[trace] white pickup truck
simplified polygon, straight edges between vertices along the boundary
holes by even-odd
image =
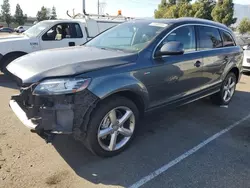
[[[49,20],[40,22],[35,25],[27,30],[23,34],[0,38],[0,70],[5,73],[6,69],[6,66],[12,61],[17,58],[29,53],[41,50],[71,46],[74,46],[83,44],[90,39],[94,37],[100,33],[116,25],[125,21],[126,20],[96,19],[80,19],[58,20]]]

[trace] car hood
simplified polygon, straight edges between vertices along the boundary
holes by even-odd
[[[107,67],[120,65],[133,62],[137,59],[137,54],[126,53],[119,51],[107,50],[90,47],[79,46],[79,47],[64,48],[41,51],[35,52],[21,57],[11,63],[7,66],[7,70],[17,77],[22,80],[22,84],[33,83],[38,82],[43,79],[49,77],[67,76],[80,74],[99,69]]]

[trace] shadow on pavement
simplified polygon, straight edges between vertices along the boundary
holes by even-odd
[[[184,152],[226,127],[248,115],[250,111],[250,93],[246,92],[237,91],[232,102],[228,108],[224,108],[213,105],[210,100],[206,99],[168,111],[163,108],[153,112],[145,117],[140,124],[140,129],[137,136],[130,147],[124,152],[116,157],[103,159],[92,155],[80,142],[77,142],[69,136],[57,136],[53,144],[55,148],[63,158],[75,172],[80,177],[95,184],[113,185],[126,187],[132,184],[159,167],[163,164],[172,160]]]
[[[16,83],[8,76],[4,75],[5,74],[0,73],[0,87],[10,88],[14,89],[18,89],[18,87]]]

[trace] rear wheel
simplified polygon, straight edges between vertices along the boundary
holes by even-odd
[[[237,81],[236,76],[233,72],[230,72],[225,79],[222,84],[220,92],[217,93],[211,96],[212,101],[217,104],[220,105],[228,105],[230,102],[235,92],[236,85]]]
[[[111,157],[116,155],[122,152],[128,147],[132,140],[135,134],[136,129],[136,125],[138,121],[138,110],[136,106],[133,102],[126,98],[122,97],[113,97],[109,99],[104,101],[99,105],[98,105],[96,109],[93,113],[91,117],[90,123],[88,128],[86,140],[85,144],[87,148],[95,154],[102,157]]]

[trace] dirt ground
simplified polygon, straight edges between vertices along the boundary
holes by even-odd
[[[127,151],[116,157],[108,159],[102,159],[94,156],[84,149],[80,143],[76,142],[69,136],[56,137],[53,145],[45,143],[43,139],[32,133],[25,127],[19,121],[8,106],[10,96],[18,92],[15,84],[11,82],[4,76],[0,74],[0,187],[3,188],[56,188],[115,187],[127,187],[146,175],[188,150],[217,132],[249,114],[250,110],[250,77],[243,76],[237,88],[237,92],[233,101],[229,108],[221,108],[213,105],[206,100],[199,101],[179,108],[170,112],[162,110],[147,117],[143,120],[145,126],[132,145]],[[249,188],[250,168],[250,131],[249,127],[250,121],[248,119],[228,135],[222,139],[218,139],[207,148],[208,150],[203,150],[194,155],[181,166],[173,167],[171,173],[164,174],[161,178],[156,181],[152,181],[149,187],[242,187],[242,184]],[[189,171],[195,174],[191,177]],[[228,169],[232,163],[234,167]],[[188,184],[180,184],[186,182]],[[229,186],[226,182],[230,182]]]

